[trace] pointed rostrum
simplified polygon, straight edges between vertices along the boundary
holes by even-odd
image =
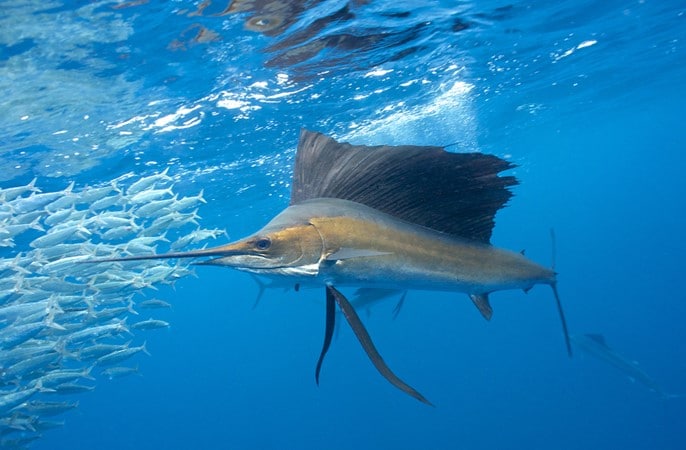
[[[291,205],[313,198],[337,198],[357,202],[412,223],[464,238],[485,242],[489,242],[496,212],[513,196],[508,188],[518,183],[513,176],[498,176],[499,172],[515,167],[511,163],[495,156],[478,153],[450,153],[440,147],[424,146],[369,146],[340,143],[320,133],[302,130],[296,156],[291,196]]]

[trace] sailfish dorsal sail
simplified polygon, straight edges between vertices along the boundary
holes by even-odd
[[[412,223],[464,238],[489,243],[496,213],[513,196],[508,187],[518,184],[514,176],[498,176],[499,172],[515,167],[511,163],[495,156],[478,153],[450,153],[441,147],[429,146],[369,146],[340,143],[322,134],[302,129],[295,162],[290,204],[295,204],[313,198],[337,198],[357,202]]]

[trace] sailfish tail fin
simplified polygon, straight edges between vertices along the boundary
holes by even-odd
[[[551,269],[554,273],[555,272],[556,260],[556,238],[554,228],[550,228],[551,248]]]

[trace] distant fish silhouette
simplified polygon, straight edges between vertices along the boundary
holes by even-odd
[[[628,359],[607,346],[604,337],[600,334],[584,334],[570,336],[571,342],[579,349],[603,361],[620,370],[632,380],[639,382],[663,398],[673,398],[682,397],[682,395],[674,394],[669,394],[663,391],[658,384],[641,369],[639,367],[637,362]]]
[[[571,350],[556,286],[556,273],[529,260],[520,254],[494,247],[489,243],[496,213],[512,196],[508,188],[516,184],[515,178],[498,176],[499,172],[512,168],[512,164],[495,156],[476,153],[455,154],[438,147],[401,146],[357,146],[337,142],[322,134],[302,130],[294,170],[290,205],[275,217],[261,230],[249,237],[220,247],[184,252],[94,260],[90,262],[199,257],[216,257],[197,264],[226,266],[301,284],[323,286],[326,293],[326,322],[324,343],[315,372],[317,382],[324,357],[328,350],[334,329],[337,304],[374,366],[391,384],[420,401],[430,404],[426,398],[395,375],[382,359],[354,308],[336,286],[403,290],[416,289],[466,292],[486,320],[492,316],[489,294],[497,290],[514,289],[528,290],[539,283],[551,286],[558,308],[569,354]]]

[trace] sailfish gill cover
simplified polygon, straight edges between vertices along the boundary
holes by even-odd
[[[37,449],[466,448],[682,448],[686,367],[685,332],[680,320],[686,312],[681,288],[685,193],[682,111],[686,96],[686,12],[681,2],[541,2],[239,1],[116,1],[0,2],[0,418],[0,448]],[[564,304],[575,357],[567,358],[549,289],[492,292],[493,319],[485,321],[464,293],[341,287],[387,364],[434,403],[434,409],[401,394],[375,372],[347,326],[330,332],[331,342],[318,387],[313,376],[327,314],[321,289],[221,268],[197,266],[189,259],[83,262],[211,248],[251,235],[303,193],[348,199],[400,215],[402,220],[508,249],[557,272],[557,288]],[[301,129],[314,130],[354,148],[423,148],[415,160],[378,163],[362,152],[340,154],[359,168],[334,181],[337,171],[298,172],[306,146],[295,156]],[[480,189],[478,167],[451,165],[451,156],[469,154],[491,161]],[[444,212],[458,208],[463,176],[474,189],[461,205],[467,213],[447,222]],[[387,179],[370,198],[358,190],[371,174]],[[446,161],[426,169],[437,154]],[[412,215],[432,209],[434,217]]]

